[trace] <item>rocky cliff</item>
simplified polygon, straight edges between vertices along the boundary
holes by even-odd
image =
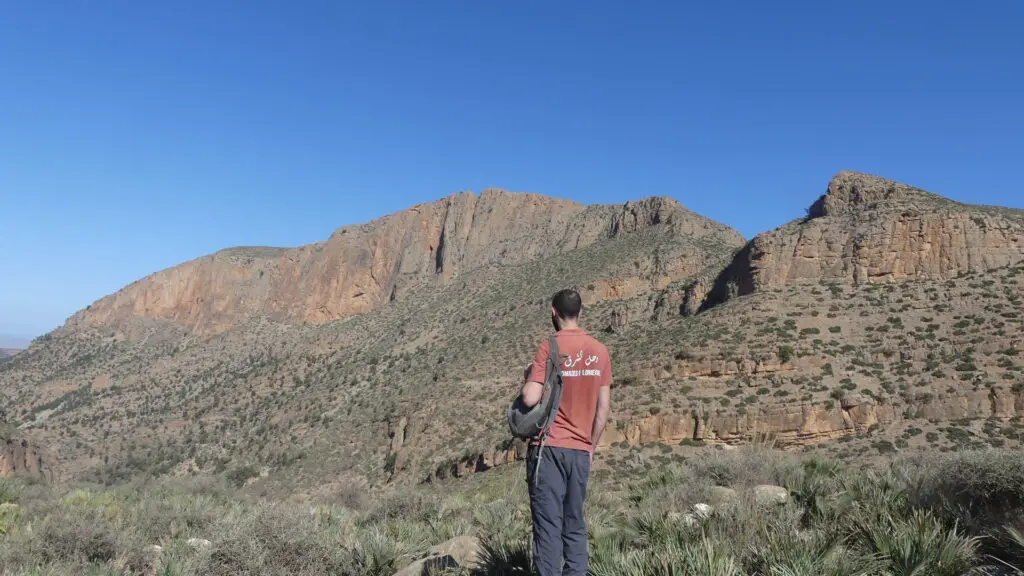
[[[690,212],[674,199],[652,198],[620,205],[587,206],[544,196],[487,189],[478,196],[466,191],[433,203],[422,204],[366,224],[341,228],[324,242],[292,249],[258,248],[232,248],[153,274],[93,304],[68,320],[67,330],[98,324],[119,327],[134,318],[153,318],[172,322],[199,334],[215,334],[259,315],[292,324],[322,323],[373,310],[403,297],[411,286],[426,285],[444,286],[467,271],[488,266],[513,266],[658,226],[673,234],[697,237],[712,236],[730,244],[740,245],[744,239],[731,229]]]
[[[981,271],[1014,263],[1024,259],[1024,211],[961,204],[913,187],[862,173],[842,172],[829,183],[826,193],[810,207],[806,217],[757,236],[742,249],[733,262],[718,278],[705,303],[709,307],[735,296],[792,284],[824,282],[866,283],[928,278],[949,278],[966,272]]]
[[[4,478],[16,476],[25,477],[50,482],[55,481],[55,475],[49,457],[40,449],[24,437],[8,437],[0,440],[0,478]]]
[[[961,205],[907,186],[848,172],[837,177],[804,218],[761,236],[744,249],[741,236],[662,197],[614,206],[584,206],[560,200],[498,191],[461,194],[338,231],[323,243],[294,249],[231,249],[155,274],[80,312],[62,330],[43,337],[12,361],[0,363],[0,401],[19,428],[51,446],[62,478],[120,482],[144,475],[238,474],[260,470],[247,490],[328,493],[358,482],[375,488],[491,468],[523,457],[522,447],[509,443],[502,415],[527,363],[550,328],[546,305],[555,289],[576,285],[585,299],[584,325],[614,353],[614,422],[605,436],[607,466],[628,467],[644,453],[682,455],[703,444],[729,446],[767,435],[783,444],[857,453],[886,438],[914,447],[955,448],[971,427],[988,425],[1000,439],[974,428],[970,442],[1024,441],[1023,412],[1024,266],[1000,263],[1019,261],[1021,211]],[[949,431],[955,419],[969,419],[962,432]],[[707,307],[725,289],[722,305]]]
[[[708,444],[740,445],[761,439],[771,439],[778,447],[806,446],[877,430],[882,438],[895,437],[908,426],[921,421],[949,422],[967,420],[993,420],[1003,423],[1012,418],[1024,417],[1024,393],[1005,390],[974,389],[939,395],[922,395],[915,399],[883,403],[869,397],[851,396],[838,403],[778,406],[750,411],[663,413],[646,417],[610,422],[599,446],[603,449],[622,446]],[[472,454],[437,467],[424,480],[429,481],[461,476],[524,460],[527,446],[521,442],[513,442],[508,448],[488,452]]]

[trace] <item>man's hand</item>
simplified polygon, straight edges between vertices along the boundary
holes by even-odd
[[[605,429],[610,410],[610,386],[604,386],[600,388],[597,407],[593,424],[591,437],[592,447],[591,454],[599,443]]]

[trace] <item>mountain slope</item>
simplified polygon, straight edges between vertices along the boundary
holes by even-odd
[[[866,174],[842,172],[831,181],[825,194],[808,209],[807,217],[759,235],[746,245],[733,263],[718,279],[709,299],[709,306],[735,296],[787,285],[825,280],[856,283],[949,278],[960,274],[1009,265],[1024,258],[1024,210],[961,204],[913,187]]]
[[[859,456],[874,450],[1016,444],[1023,403],[1024,258],[1013,259],[1021,235],[1020,211],[959,205],[916,189],[863,175],[843,173],[804,218],[760,236],[742,249],[740,235],[662,198],[619,206],[585,207],[505,193],[480,195],[508,201],[493,233],[445,236],[445,244],[418,245],[421,207],[331,237],[339,254],[365,254],[351,277],[385,278],[371,310],[325,321],[302,290],[253,301],[249,275],[217,263],[224,253],[179,268],[193,271],[205,266],[212,295],[195,308],[152,308],[135,315],[134,303],[150,301],[181,270],[159,273],[92,307],[0,368],[0,398],[17,424],[55,451],[63,477],[121,480],[149,474],[227,474],[255,490],[325,497],[354,486],[376,487],[465,474],[514,461],[522,452],[510,442],[501,415],[536,347],[548,330],[548,300],[556,289],[576,285],[585,297],[584,325],[610,347],[615,368],[613,413],[599,465],[627,472],[704,444],[736,444],[767,435],[786,445]],[[310,255],[295,281],[347,307],[354,297],[337,286],[355,286],[348,276],[323,278]],[[855,268],[872,253],[893,273],[860,273]],[[964,218],[974,226],[954,242],[934,230],[967,230]],[[430,248],[442,252],[441,265],[430,265]],[[377,262],[392,273],[363,272]],[[264,276],[285,278],[278,269],[267,267]],[[485,208],[468,230],[488,219]],[[262,262],[283,258],[275,251]]]
[[[215,334],[260,316],[288,324],[319,324],[370,311],[403,298],[417,286],[445,286],[465,273],[487,266],[513,266],[583,247],[655,225],[683,235],[713,237],[726,242],[743,242],[736,232],[691,213],[674,200],[656,197],[620,206],[586,206],[560,199],[488,189],[478,197],[466,191],[429,204],[422,204],[366,224],[339,229],[325,242],[293,249],[231,248],[149,276],[98,302],[71,318],[67,327],[72,330],[98,324],[124,329],[133,320],[142,318],[168,321],[198,335]]]
[[[280,272],[289,257],[277,251],[243,262],[233,250],[156,274],[91,306],[0,369],[1,392],[12,407],[11,414],[27,432],[41,436],[56,450],[64,476],[122,480],[139,474],[266,470],[271,474],[262,482],[282,490],[329,489],[356,480],[419,479],[449,457],[454,442],[460,451],[493,447],[505,441],[499,428],[479,417],[508,400],[520,372],[549,327],[546,308],[554,290],[577,285],[585,299],[587,326],[622,331],[634,323],[681,312],[668,296],[685,292],[695,277],[713,277],[744,242],[738,233],[690,212],[673,200],[653,198],[623,205],[585,207],[529,195],[487,191],[477,200],[471,225],[447,212],[445,229],[468,231],[462,236],[442,234],[443,242],[420,245],[421,216],[442,209],[418,207],[373,223],[339,231],[325,245],[296,249],[299,278]],[[325,322],[303,288],[283,293],[268,278],[289,278],[341,306],[359,302],[338,287],[359,285],[359,278],[383,279],[373,310]],[[396,423],[413,412],[424,416],[454,398],[456,408],[435,422],[428,444],[409,427],[416,452],[402,461],[388,460]],[[330,270],[354,272],[324,278],[327,252],[357,255]],[[254,286],[264,265],[265,297],[255,298]],[[375,262],[391,272],[373,272]]]

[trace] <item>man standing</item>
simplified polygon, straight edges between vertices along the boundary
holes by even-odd
[[[540,576],[584,576],[588,569],[588,536],[583,514],[584,502],[593,452],[604,430],[610,408],[611,363],[607,348],[578,327],[582,304],[580,296],[575,290],[562,290],[553,296],[551,313],[556,335],[563,381],[563,389],[558,411],[542,454],[538,454],[538,441],[532,441],[528,450],[527,470],[533,527],[533,554],[535,566]],[[544,378],[549,346],[545,338],[535,356],[522,392],[522,401],[529,408],[542,400]]]

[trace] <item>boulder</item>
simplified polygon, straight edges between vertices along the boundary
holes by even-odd
[[[144,548],[143,552],[144,560],[144,573],[148,576],[155,576],[159,573],[163,552],[163,547],[159,545],[151,545]]]
[[[721,486],[714,486],[708,489],[707,496],[708,501],[713,505],[719,505],[735,501],[737,497],[737,492],[733,489]]]
[[[789,501],[790,497],[788,490],[784,487],[771,485],[759,485],[754,487],[754,498],[757,503],[763,505],[780,505],[785,504]]]
[[[413,563],[396,573],[395,576],[424,576],[453,568],[472,568],[478,565],[481,549],[481,544],[478,538],[470,536],[459,536],[430,549],[427,556]]]
[[[704,503],[698,503],[693,505],[693,512],[696,517],[700,520],[705,520],[711,515],[713,511],[713,507],[711,505]]]

